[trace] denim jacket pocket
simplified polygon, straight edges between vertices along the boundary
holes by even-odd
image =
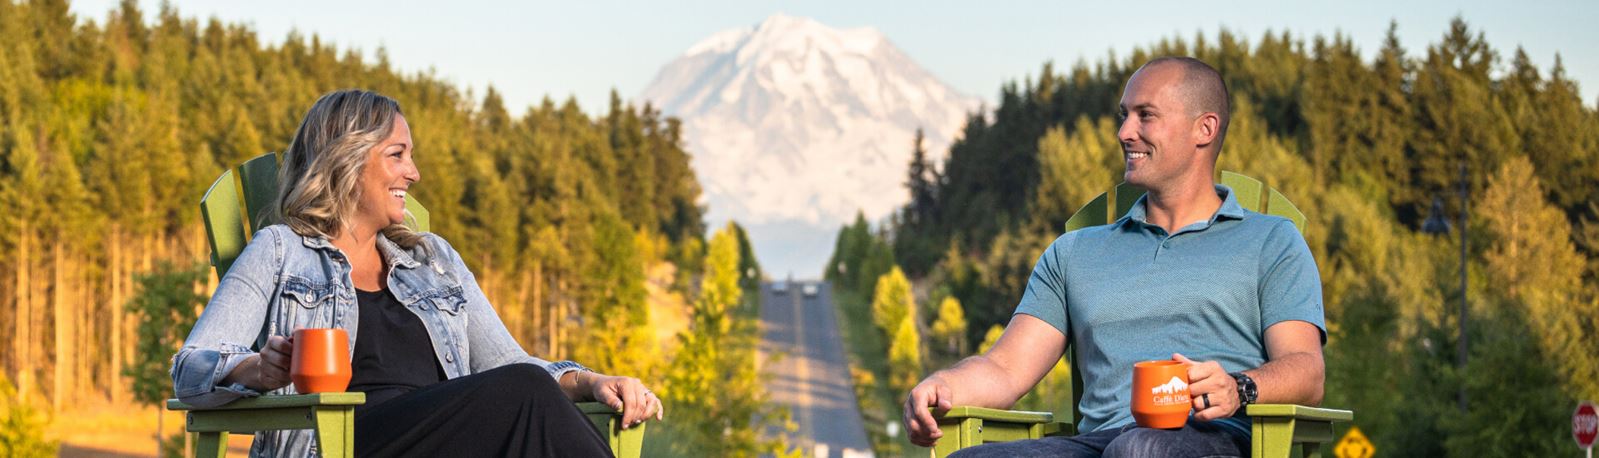
[[[435,308],[445,312],[452,316],[456,316],[460,314],[466,303],[465,295],[460,288],[451,288],[433,296],[428,299],[429,303]]]
[[[323,328],[333,326],[335,288],[330,284],[313,282],[299,276],[284,275],[280,299],[282,303],[281,307],[288,315],[284,330],[290,332],[299,328]],[[300,316],[301,312],[308,312],[308,315]]]

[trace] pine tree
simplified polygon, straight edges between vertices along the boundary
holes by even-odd
[[[1581,285],[1586,262],[1573,246],[1564,213],[1545,200],[1542,182],[1534,176],[1534,167],[1528,159],[1518,156],[1507,161],[1491,179],[1478,209],[1473,213],[1481,218],[1495,238],[1493,245],[1483,256],[1495,295],[1524,314],[1527,325],[1538,330],[1537,345],[1558,370],[1569,395],[1581,399],[1599,397],[1599,360],[1590,349],[1599,348],[1599,310]]]

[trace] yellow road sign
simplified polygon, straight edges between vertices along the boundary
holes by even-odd
[[[1344,436],[1337,443],[1334,448],[1334,454],[1340,458],[1369,458],[1373,456],[1375,452],[1375,447],[1361,431],[1356,426],[1351,426]]]

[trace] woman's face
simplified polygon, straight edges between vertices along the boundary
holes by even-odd
[[[394,224],[402,224],[404,220],[405,196],[410,186],[420,180],[420,175],[412,159],[412,140],[407,122],[403,116],[396,115],[394,128],[389,136],[369,151],[369,156],[361,175],[361,198],[357,211],[359,221],[370,224],[379,229]]]

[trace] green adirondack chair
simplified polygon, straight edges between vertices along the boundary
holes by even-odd
[[[1013,411],[966,406],[957,406],[937,419],[944,435],[931,451],[933,456],[944,457],[960,449],[987,443],[1076,434],[1075,420],[1082,418],[1078,403],[1083,384],[1080,374],[1072,368],[1072,422],[1056,422],[1052,412]],[[1257,404],[1246,407],[1246,413],[1252,418],[1252,455],[1256,457],[1321,456],[1321,446],[1335,440],[1333,422],[1352,422],[1353,411],[1282,404]],[[1240,205],[1253,211],[1288,218],[1303,232],[1306,222],[1303,213],[1278,191],[1265,186],[1259,180],[1223,170],[1220,182],[1231,187]],[[1065,224],[1066,232],[1110,223],[1124,215],[1143,193],[1142,189],[1123,183],[1106,193],[1100,195],[1078,210]],[[1069,344],[1066,358],[1069,363],[1076,359],[1075,350]]]
[[[201,457],[221,457],[226,453],[228,434],[290,429],[314,429],[323,457],[353,457],[354,407],[365,402],[365,393],[320,393],[296,395],[271,395],[237,400],[226,405],[213,408],[196,408],[174,399],[167,400],[167,410],[186,411],[186,431],[197,436],[195,454]],[[200,206],[211,249],[211,261],[219,278],[223,276],[246,245],[248,235],[275,222],[261,216],[277,195],[278,157],[268,152],[220,175],[202,198]],[[612,450],[617,457],[636,458],[641,453],[645,427],[644,423],[628,429],[622,429],[621,413],[599,402],[581,402],[576,405],[607,437]],[[415,218],[406,223],[416,231],[427,231],[429,227],[429,212],[408,194],[405,205]]]

